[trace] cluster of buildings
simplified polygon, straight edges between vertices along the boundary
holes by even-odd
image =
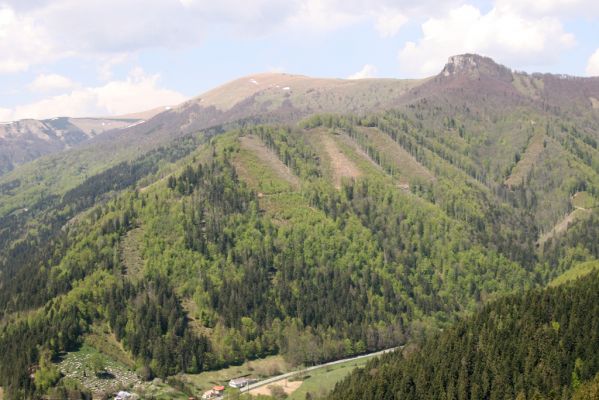
[[[220,400],[224,399],[225,391],[225,386],[217,385],[202,394],[201,400]],[[251,384],[257,382],[257,379],[246,377],[239,377],[241,378],[236,378],[229,381],[229,386],[233,388],[241,389]],[[132,400],[137,397],[133,394],[125,391],[120,391],[115,396],[114,400]],[[189,400],[196,400],[196,397],[190,397]]]
[[[220,400],[224,398],[225,392],[225,386],[218,385],[213,387],[209,390],[203,393],[201,400]],[[246,377],[239,377],[241,378],[236,378],[229,381],[229,386],[237,389],[241,389],[253,383],[257,382],[257,379]],[[195,398],[190,398],[190,400],[195,400]]]
[[[204,400],[216,400],[223,399],[224,395],[225,387],[223,386],[214,386],[213,388],[207,391],[203,394],[201,399]]]

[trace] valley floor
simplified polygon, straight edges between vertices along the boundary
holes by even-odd
[[[255,383],[242,390],[252,395],[269,394],[271,386],[280,386],[289,394],[294,393],[301,388],[301,393],[305,394],[309,391],[316,393],[330,390],[334,385],[338,381],[355,368],[363,365],[372,358],[396,350],[395,348],[385,350],[321,364],[275,376]],[[305,398],[295,394],[292,398]]]

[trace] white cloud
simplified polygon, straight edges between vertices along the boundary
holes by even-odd
[[[313,31],[332,30],[362,22],[370,22],[375,30],[383,37],[390,37],[396,35],[409,19],[414,16],[429,15],[435,15],[444,11],[448,8],[464,0],[421,0],[417,2],[413,0],[289,0],[288,4],[295,4],[295,7],[290,9],[290,13],[286,15],[282,25],[294,29]]]
[[[511,12],[515,12],[526,15],[547,16],[556,16],[560,17],[569,16],[576,16],[589,17],[599,15],[599,3],[595,0],[495,0],[495,7],[499,9]]]
[[[1,108],[0,106],[0,122],[9,122],[13,120],[11,119],[13,114],[12,110],[5,108]]]
[[[101,57],[100,64],[98,70],[99,78],[104,81],[108,81],[112,79],[113,73],[113,68],[118,65],[126,62],[131,58],[129,54],[125,53],[117,53],[117,54]]]
[[[449,56],[469,52],[490,55],[501,61],[515,66],[555,61],[562,49],[575,45],[575,39],[573,35],[565,32],[559,20],[551,17],[526,18],[516,13],[494,8],[484,15],[475,6],[464,5],[450,11],[444,18],[429,18],[422,26],[422,36],[419,41],[406,43],[399,54],[400,67],[403,72],[413,76],[424,76],[439,72]]]
[[[346,79],[365,79],[374,77],[376,75],[377,69],[375,66],[370,64],[365,64],[361,70],[347,77],[349,78]]]
[[[133,70],[125,80],[110,82],[103,86],[96,87],[78,88],[66,94],[49,97],[45,99],[10,109],[0,109],[0,120],[6,121],[28,118],[34,118],[38,119],[62,116],[78,117],[89,116],[120,115],[154,108],[165,105],[177,104],[185,101],[186,97],[179,93],[159,86],[159,75],[149,75],[139,68]]]
[[[33,19],[29,17],[22,17],[18,15],[10,8],[0,5],[0,55],[0,73],[10,73],[23,71],[27,69],[31,63],[38,63],[47,60],[51,58],[51,49],[44,39],[45,33],[40,27],[36,25]]]
[[[592,76],[599,76],[599,47],[590,57],[587,63],[586,71],[587,75]]]
[[[328,31],[363,22],[370,23],[382,36],[389,37],[395,35],[406,21],[414,15],[435,15],[444,11],[447,7],[463,0],[422,0],[417,4],[412,0],[281,0],[145,0],[0,0],[0,29],[0,73],[22,71],[33,65],[50,62],[68,56],[97,57],[100,64],[109,56],[130,54],[148,48],[179,48],[189,46],[197,46],[205,36],[214,33],[221,35],[231,33],[249,35],[320,32]],[[109,77],[110,64],[100,72]]]
[[[28,87],[31,91],[40,92],[49,92],[68,89],[72,88],[76,85],[68,78],[58,74],[41,74],[36,77],[34,81],[29,84]]]
[[[334,30],[357,22],[366,17],[366,13],[358,14],[353,11],[353,7],[347,7],[347,3],[344,5],[335,0],[306,0],[304,1],[298,1],[295,10],[286,19],[285,23],[292,29],[302,31],[319,31]]]
[[[396,35],[409,19],[403,14],[399,12],[388,11],[383,13],[377,18],[376,22],[375,27],[379,34],[383,37],[392,37]]]

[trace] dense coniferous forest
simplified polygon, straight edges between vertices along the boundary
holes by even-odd
[[[54,190],[31,191],[32,182],[51,179],[38,171],[0,179],[0,385],[6,398],[91,397],[93,389],[67,375],[65,359],[90,347],[107,359],[123,364],[145,384],[156,377],[167,381],[278,354],[291,366],[310,365],[399,346],[405,349],[379,359],[337,386],[331,398],[582,398],[596,390],[599,368],[597,276],[599,253],[599,158],[594,117],[560,118],[559,106],[550,109],[504,91],[481,94],[466,85],[457,94],[438,77],[407,93],[400,104],[362,113],[315,114],[292,109],[293,92],[282,101],[287,111],[266,112],[262,118],[231,111],[231,130],[219,127],[176,137],[140,156],[106,165],[83,180],[66,167],[61,173],[77,182]],[[131,131],[150,135],[190,123],[201,107],[191,107],[193,112],[169,113]],[[293,115],[294,120],[281,120],[280,115]]]
[[[599,368],[599,297],[599,274],[593,273],[574,282],[548,289],[531,291],[526,294],[505,297],[486,306],[472,317],[457,323],[447,330],[423,340],[416,348],[412,347],[387,355],[368,364],[366,368],[358,370],[337,385],[330,399],[470,399],[545,399],[594,398],[589,393],[592,385],[596,386]]]

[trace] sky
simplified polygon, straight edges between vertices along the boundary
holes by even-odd
[[[360,79],[370,77],[419,78],[438,74],[451,54],[481,53],[517,71],[561,73],[580,76],[599,76],[599,0],[19,0],[0,0],[0,121],[37,118],[120,115],[179,103],[235,78],[261,72],[280,72],[320,77]]]

